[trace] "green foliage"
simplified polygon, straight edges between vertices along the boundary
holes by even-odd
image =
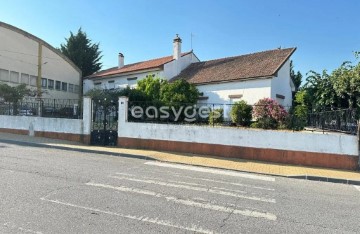
[[[25,84],[21,84],[17,86],[9,86],[9,85],[4,83],[0,83],[0,97],[4,99],[4,101],[9,102],[16,103],[23,99],[26,95],[27,96],[31,95],[32,91],[31,90],[27,88]]]
[[[269,129],[277,129],[279,126],[284,124],[288,115],[287,111],[285,110],[283,106],[279,105],[275,100],[269,98],[266,98],[259,100],[255,105],[253,109],[253,117],[256,119],[257,123],[251,126],[256,126],[260,128]]]
[[[298,70],[295,74],[293,62],[291,59],[290,64],[290,76],[293,82],[295,87],[295,91],[297,92],[300,88],[302,80],[302,74]]]
[[[337,104],[337,100],[336,93],[333,86],[334,80],[327,72],[325,69],[321,74],[314,72],[316,71],[311,71],[307,74],[308,76],[304,88],[312,98],[312,106],[313,110],[322,110],[326,108],[334,108]]]
[[[105,98],[110,101],[112,100],[113,101],[118,100],[119,97],[124,96],[128,97],[130,102],[131,101],[136,101],[143,102],[150,101],[149,97],[144,93],[141,91],[136,89],[132,89],[128,87],[124,89],[110,90],[93,89],[88,91],[85,95],[90,97],[94,99],[100,99],[104,100]]]
[[[143,92],[145,94],[151,99],[149,100],[160,100],[161,90],[164,86],[168,85],[168,82],[165,80],[158,78],[154,78],[150,76],[137,82],[137,87],[136,89]]]
[[[356,108],[360,107],[360,63],[354,65],[350,62],[344,62],[340,67],[336,69],[330,74],[328,74],[325,69],[322,74],[317,73],[311,70],[307,75],[306,83],[303,89],[306,90],[309,96],[312,97],[311,105],[313,111],[320,111],[326,109],[349,108]],[[359,55],[355,53],[355,57]]]
[[[218,108],[220,109],[215,109],[209,113],[209,121],[208,121],[210,125],[222,124],[224,121],[224,115],[223,111],[224,112],[222,108]]]
[[[8,86],[10,85],[4,83],[0,83],[0,98],[4,99],[5,102],[9,102],[12,103],[12,109],[14,110],[13,114],[16,115],[18,114],[18,104],[24,97],[29,96],[34,93],[29,89],[27,88],[25,84],[21,84],[17,86]]]
[[[245,126],[249,126],[251,122],[252,118],[252,106],[248,105],[245,101],[241,100],[241,101],[235,103],[232,107],[230,113],[230,115],[232,122],[238,124],[236,125]]]
[[[307,117],[311,107],[310,104],[311,102],[310,97],[307,91],[306,90],[302,90],[298,92],[297,92],[295,96],[295,107],[294,107],[292,115],[294,118],[290,120],[290,128],[294,130],[303,130],[307,123]]]
[[[60,51],[72,61],[75,65],[79,67],[82,72],[82,76],[84,77],[88,76],[101,69],[102,65],[100,61],[102,57],[101,52],[99,49],[99,43],[95,44],[88,38],[86,33],[80,28],[75,36],[71,31],[70,33],[70,37],[66,39],[66,43],[60,45]]]
[[[350,62],[344,62],[340,67],[332,72],[334,90],[335,90],[337,96],[341,99],[347,100],[347,103],[341,103],[349,108],[356,108],[360,103],[360,62],[357,66],[353,66]]]
[[[181,80],[176,80],[175,82],[169,83],[164,83],[161,88],[160,99],[160,101],[164,103],[166,105],[173,105],[177,103],[196,104],[198,100],[200,94],[195,85],[189,83],[185,80],[183,79],[179,79]]]

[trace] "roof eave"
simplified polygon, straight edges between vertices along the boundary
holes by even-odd
[[[296,50],[298,48],[294,47],[287,57],[283,60],[279,66],[277,67],[272,75],[275,76],[282,67],[292,55]]]
[[[155,71],[162,70],[162,65],[153,68],[149,68],[141,70],[132,71],[128,72],[118,73],[109,75],[99,76],[88,77],[84,77],[84,81],[86,79],[92,79],[90,80],[99,79],[103,79],[116,77],[128,75],[135,74],[137,74],[151,71]]]
[[[251,80],[266,79],[271,79],[275,76],[261,76],[259,77],[254,77],[242,78],[227,80],[218,81],[214,81],[198,83],[192,83],[192,82],[188,80],[189,82],[195,85],[203,85],[214,84],[225,83],[238,82],[242,82]]]

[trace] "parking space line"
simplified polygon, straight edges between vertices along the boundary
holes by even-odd
[[[191,200],[187,200],[170,196],[152,191],[148,190],[141,189],[122,186],[114,186],[106,184],[102,184],[89,182],[86,185],[103,188],[111,189],[119,191],[151,196],[159,198],[163,198],[167,200],[175,203],[193,207],[201,208],[228,213],[237,214],[249,217],[259,218],[263,218],[269,220],[275,221],[277,219],[276,215],[266,212],[267,213],[245,209],[243,210],[222,206],[209,203],[202,203]]]
[[[191,186],[187,185],[177,184],[164,182],[152,180],[139,179],[127,177],[115,176],[110,176],[108,177],[122,180],[126,180],[143,183],[151,184],[170,187],[175,188],[186,189],[196,191],[206,192],[215,194],[219,195],[228,196],[245,199],[259,201],[272,203],[276,203],[276,200],[271,198],[264,198],[260,197],[252,196],[241,195],[233,192],[228,192],[215,189],[200,187]]]
[[[358,186],[354,185],[354,186],[360,193],[360,186]]]
[[[205,233],[205,234],[214,233],[214,231],[208,230],[194,225],[191,227],[187,227],[180,225],[172,223],[170,221],[158,219],[159,218],[152,218],[143,216],[139,216],[129,215],[113,212],[99,209],[90,207],[83,206],[57,200],[54,200],[45,198],[41,198],[41,200],[53,203],[67,206],[80,209],[101,213],[109,215],[117,216],[123,218],[140,221],[143,222],[150,223],[163,226],[170,227],[178,229],[190,231],[192,232]]]
[[[206,168],[194,166],[183,165],[179,164],[175,164],[159,162],[154,162],[150,161],[143,164],[149,165],[163,167],[174,168],[183,170],[187,170],[215,174],[230,176],[236,177],[240,177],[250,179],[261,180],[265,181],[274,182],[275,178],[267,176],[258,175],[247,173],[231,171],[224,170],[218,169]]]

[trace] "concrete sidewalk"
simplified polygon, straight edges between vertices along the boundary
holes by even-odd
[[[229,158],[222,158],[210,156],[188,154],[169,152],[163,152],[147,150],[130,149],[111,147],[106,147],[90,146],[75,142],[37,137],[32,137],[24,135],[20,135],[5,133],[0,133],[0,142],[4,142],[16,144],[29,145],[35,145],[41,147],[48,147],[93,153],[98,153],[121,156],[156,160],[160,161],[193,165],[233,170],[279,176],[303,179],[326,181],[360,185],[360,172],[347,171],[332,169],[326,169],[289,165],[246,160]]]

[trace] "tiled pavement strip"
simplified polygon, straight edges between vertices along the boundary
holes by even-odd
[[[30,144],[39,144],[44,147],[52,147],[70,150],[118,155],[119,156],[124,155],[128,157],[134,157],[152,159],[160,161],[200,166],[233,170],[255,173],[289,177],[298,177],[304,179],[322,180],[324,181],[345,183],[356,184],[360,185],[360,172],[338,170],[307,167],[263,162],[238,159],[213,157],[211,156],[204,156],[189,154],[169,152],[164,152],[148,150],[130,149],[111,147],[106,147],[90,146],[75,142],[37,137],[32,137],[24,135],[20,135],[5,133],[0,133],[0,142],[9,142],[14,141]]]

